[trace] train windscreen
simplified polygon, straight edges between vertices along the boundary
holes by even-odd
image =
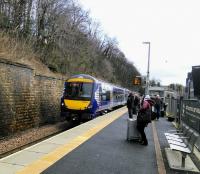
[[[67,82],[65,85],[65,99],[78,100],[90,100],[92,95],[92,93],[93,83],[79,82]]]

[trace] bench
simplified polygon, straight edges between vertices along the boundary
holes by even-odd
[[[170,136],[171,135],[175,137],[180,137],[177,135],[185,135],[189,129],[189,127],[183,123],[181,127],[181,128],[174,130],[175,129],[171,130],[169,130],[166,134],[165,132],[166,137],[168,134]]]
[[[173,141],[175,142],[179,142],[183,143],[183,142],[187,144],[189,139],[190,139],[191,135],[193,132],[190,128],[189,130],[189,127],[185,127],[184,129],[183,127],[183,132],[181,133],[172,133],[174,134],[170,133],[165,133],[165,135],[169,143],[170,144],[171,144],[170,141],[173,142]]]
[[[182,156],[181,162],[181,166],[179,166],[179,169],[185,170],[185,160],[188,154],[191,154],[193,151],[195,143],[198,137],[198,134],[193,131],[194,130],[189,129],[189,127],[185,125],[183,125],[181,132],[175,133],[168,133],[170,132],[165,133],[165,135],[171,150],[173,151],[177,151],[181,152]]]

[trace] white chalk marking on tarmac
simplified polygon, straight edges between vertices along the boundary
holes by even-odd
[[[161,174],[166,174],[165,166],[164,164],[162,155],[160,146],[158,138],[157,131],[155,126],[155,122],[153,120],[152,124],[152,128],[154,141],[156,154],[156,157],[158,169],[158,173]]]

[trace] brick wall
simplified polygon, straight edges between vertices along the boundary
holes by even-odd
[[[33,127],[37,127],[45,124],[54,123],[59,120],[60,104],[60,98],[62,94],[63,88],[64,80],[59,78],[49,77],[44,76],[35,74],[34,70],[29,67],[25,65],[11,62],[6,60],[0,59],[0,137],[10,135],[14,133],[26,130]]]

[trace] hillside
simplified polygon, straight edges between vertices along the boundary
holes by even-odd
[[[42,63],[38,55],[34,51],[31,46],[31,42],[21,41],[20,40],[15,38],[11,38],[9,35],[4,32],[0,32],[0,58],[7,59],[11,61],[27,65],[34,69],[37,72],[35,73],[42,74],[48,76],[62,76],[62,74],[56,73],[51,72],[48,67]]]
[[[67,1],[57,0],[50,1],[30,0],[28,1],[20,1],[20,3],[16,3],[16,1],[3,2],[0,6],[0,56],[10,60],[29,65],[37,71],[37,73],[53,75],[69,76],[73,74],[77,74],[82,73],[89,74],[107,81],[113,83],[132,89],[132,81],[134,76],[140,75],[140,73],[134,65],[133,62],[128,61],[123,52],[119,49],[117,40],[115,38],[111,38],[102,32],[99,24],[91,19],[88,11],[84,11],[77,1],[71,0]]]

